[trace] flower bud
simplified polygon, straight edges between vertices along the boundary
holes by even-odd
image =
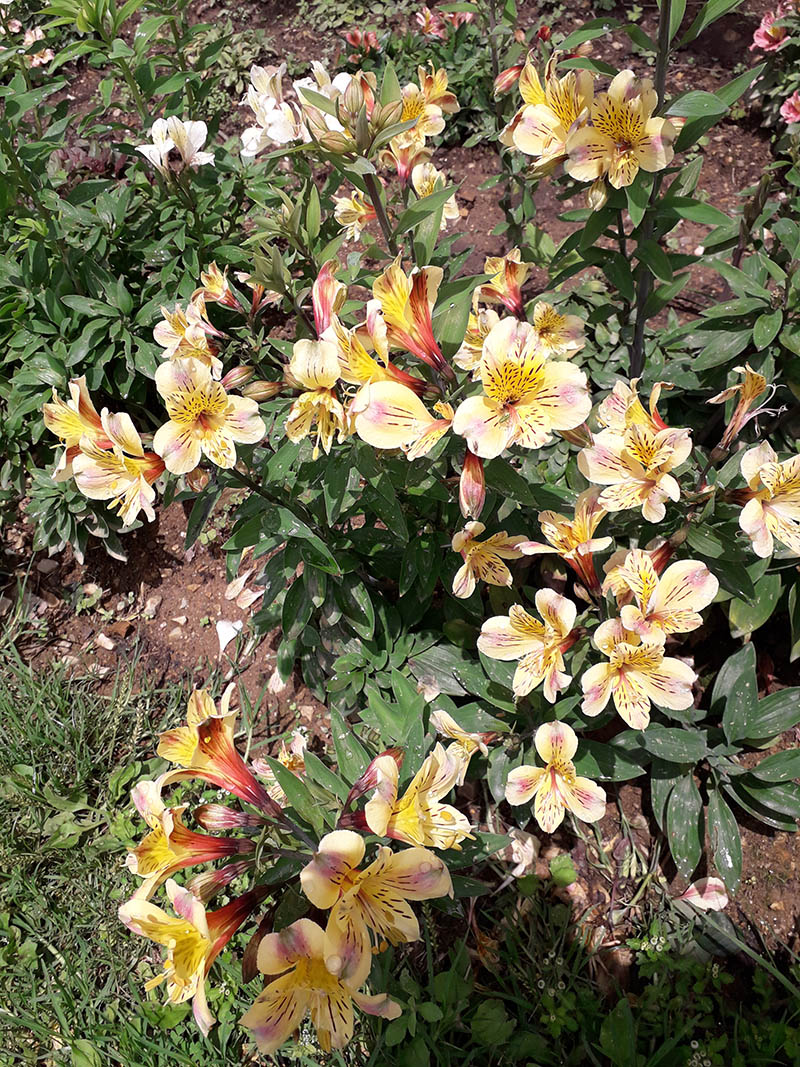
[[[494,95],[497,97],[509,91],[518,80],[524,68],[524,64],[517,64],[500,72],[494,80]]]
[[[194,810],[193,815],[198,824],[208,831],[213,831],[249,827],[260,827],[266,825],[267,821],[262,816],[241,811],[216,803],[202,804]]]
[[[355,116],[359,113],[365,102],[364,92],[359,80],[355,77],[352,77],[345,90],[341,99],[342,106],[350,115]]]
[[[608,197],[608,192],[604,177],[600,177],[594,181],[588,190],[586,196],[586,205],[593,211],[601,210],[606,204]]]
[[[193,492],[200,492],[208,486],[210,479],[208,472],[198,467],[189,472],[185,476],[187,485]]]
[[[460,478],[459,489],[459,502],[462,515],[466,518],[473,518],[477,519],[480,515],[485,502],[485,481],[483,460],[467,448]]]
[[[546,42],[550,40],[552,32],[550,25],[544,25],[538,29],[536,36],[539,41]]]
[[[570,430],[557,431],[562,438],[570,443],[575,445],[580,448],[589,447],[593,444],[593,438],[588,425],[584,422],[579,426]]]
[[[242,390],[242,395],[250,399],[260,402],[268,400],[274,397],[281,391],[283,383],[264,380],[255,380],[244,386]]]
[[[374,133],[380,132],[384,129],[399,122],[401,118],[403,107],[403,102],[401,98],[384,104],[380,104],[376,103],[372,113],[370,125]]]
[[[236,389],[240,389],[252,379],[255,372],[253,367],[244,365],[239,365],[228,371],[221,381],[221,384],[226,391]]]

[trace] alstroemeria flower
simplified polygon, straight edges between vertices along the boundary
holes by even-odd
[[[414,166],[411,177],[411,184],[418,198],[422,199],[434,193],[437,189],[445,187],[447,179],[443,172],[439,171],[432,162],[423,162]],[[460,214],[454,194],[443,205],[440,230],[446,229],[448,221],[460,218]]]
[[[473,521],[467,523],[464,528],[452,537],[452,550],[461,554],[464,562],[454,577],[452,590],[455,597],[466,598],[472,595],[479,579],[495,586],[510,586],[512,582],[511,574],[503,559],[520,559],[522,554],[517,546],[526,539],[520,535],[510,536],[503,530],[482,541],[475,540],[486,528],[483,523]]]
[[[744,381],[724,389],[706,402],[712,404],[721,404],[732,398],[737,396],[737,403],[720,442],[720,448],[728,449],[746,424],[766,410],[763,404],[753,410],[750,410],[755,402],[768,388],[766,378],[746,364],[744,368],[735,366],[734,373],[744,374]],[[774,395],[775,387],[770,385],[770,396]]]
[[[244,130],[241,136],[242,145],[241,155],[246,158],[254,156],[271,144],[283,145],[298,140],[308,141],[310,136],[292,106],[284,102],[282,92],[282,80],[286,72],[286,64],[282,63],[279,67],[251,67],[250,73],[251,83],[243,103],[247,103],[253,111],[257,124]]]
[[[73,476],[73,460],[79,453],[79,443],[84,439],[91,441],[101,448],[111,448],[113,443],[109,438],[87,389],[85,375],[68,381],[70,400],[61,400],[53,388],[52,401],[43,404],[43,420],[47,429],[61,440],[65,446],[59,457],[52,476],[55,481],[63,481]]]
[[[481,289],[476,289],[473,295],[472,308],[470,312],[464,340],[453,358],[453,362],[461,369],[474,372],[473,379],[479,377],[479,367],[483,352],[484,341],[494,327],[500,320],[499,315],[492,309],[479,309],[478,302]]]
[[[424,137],[415,126],[404,131],[392,138],[387,148],[382,150],[379,157],[382,165],[395,168],[399,181],[403,184],[409,183],[415,165],[430,160],[433,151],[426,146]]]
[[[384,325],[380,315],[370,323],[347,329],[334,313],[329,327],[322,336],[322,340],[334,343],[337,348],[341,379],[348,383],[361,386],[379,382],[392,382],[399,383],[419,395],[428,388],[427,383],[403,370],[388,360],[388,347],[382,338],[372,338],[369,333],[369,325],[376,324]],[[372,358],[364,344],[380,349],[379,359]]]
[[[430,716],[430,722],[439,734],[452,740],[452,744],[448,745],[446,751],[448,758],[454,760],[459,764],[460,770],[455,784],[459,786],[463,785],[472,756],[479,750],[484,757],[488,756],[488,750],[487,741],[494,737],[494,733],[471,733],[462,728],[451,715],[442,709],[435,709]]]
[[[417,394],[401,383],[390,381],[379,381],[361,388],[352,406],[355,431],[362,440],[376,448],[385,449],[403,449],[410,461],[427,454],[451,427],[454,412],[449,404],[439,403],[433,406],[438,418],[430,414]]]
[[[769,11],[764,14],[758,27],[754,33],[753,42],[750,46],[751,51],[761,49],[768,52],[777,50],[789,33],[788,27],[777,25],[778,20],[782,19],[791,10],[791,6],[781,4],[776,11]]]
[[[168,159],[170,150],[174,147],[174,143],[168,132],[167,119],[160,118],[155,120],[150,131],[151,143],[136,145],[136,151],[140,153],[166,178],[169,174]]]
[[[203,307],[209,302],[222,304],[230,308],[241,310],[241,305],[234,295],[228,283],[227,275],[229,271],[227,267],[221,272],[216,263],[212,261],[206,270],[200,273],[200,286],[192,293],[190,307],[199,297],[203,297]]]
[[[419,27],[419,31],[422,35],[427,36],[437,37],[444,40],[447,36],[447,31],[444,23],[440,15],[432,10],[426,5],[421,8],[414,16],[415,21]]]
[[[669,634],[690,632],[702,625],[703,619],[699,612],[710,604],[718,592],[719,582],[703,562],[683,559],[670,565],[659,578],[650,553],[638,548],[627,553],[623,563],[610,571],[604,583],[604,591],[611,587],[633,593],[634,602],[621,606],[620,613],[622,624],[626,630],[637,634],[642,641],[663,643]]]
[[[350,197],[333,197],[335,206],[334,217],[342,228],[347,241],[358,241],[364,228],[377,217],[373,205],[366,201],[364,193],[358,190],[354,190]]]
[[[645,729],[649,723],[651,701],[662,707],[675,710],[685,710],[693,704],[692,686],[696,680],[695,672],[683,661],[665,655],[662,641],[639,642],[638,635],[625,629],[620,619],[613,619],[600,624],[593,636],[593,644],[608,657],[608,661],[590,667],[583,675],[581,681],[584,697],[581,710],[588,716],[599,715],[612,696],[617,712],[632,729]]]
[[[209,333],[217,333],[209,322],[205,308],[205,298],[202,291],[196,291],[184,312],[180,304],[176,304],[172,312],[165,306],[161,307],[162,320],[155,325],[152,338],[165,350],[162,354],[165,359],[173,359],[179,357],[191,357],[208,366],[214,378],[218,379],[221,375],[223,365],[217,354],[218,348],[209,338]]]
[[[312,305],[317,336],[321,338],[341,309],[347,297],[347,287],[335,277],[335,271],[340,268],[336,258],[325,262],[322,266],[312,286]]]
[[[159,780],[159,788],[174,781],[195,777],[206,781],[237,796],[273,816],[280,816],[280,810],[247,766],[234,744],[234,730],[237,712],[228,710],[235,686],[233,682],[225,691],[218,712],[209,692],[196,689],[189,698],[186,725],[164,732],[160,736],[157,754],[184,769],[170,771]]]
[[[693,883],[675,899],[691,904],[696,908],[702,911],[721,911],[730,903],[724,884],[720,878],[709,877],[699,879]]]
[[[316,424],[316,437],[312,458],[317,459],[321,447],[327,455],[331,448],[334,436],[338,432],[339,442],[348,435],[348,421],[343,405],[336,395],[334,387],[340,376],[339,356],[336,345],[326,340],[301,339],[295,343],[292,358],[288,367],[289,374],[305,391],[294,401],[286,421],[286,434],[290,441],[299,441],[308,436]]]
[[[368,1014],[394,1019],[401,1014],[401,1007],[385,994],[369,995],[357,991],[357,983],[340,975],[344,955],[336,952],[333,931],[328,933],[311,920],[301,918],[282,931],[266,935],[260,942],[256,964],[262,974],[280,976],[271,981],[239,1021],[251,1031],[261,1054],[272,1055],[292,1035],[308,1011],[322,1049],[327,1052],[345,1047],[352,1037],[354,1026],[354,1005]]]
[[[82,437],[79,444],[80,450],[72,464],[76,486],[83,495],[90,499],[107,500],[110,510],[117,510],[124,526],[131,526],[142,509],[150,522],[156,518],[152,504],[156,497],[152,485],[164,472],[165,464],[159,456],[151,452],[145,452],[140,437],[128,415],[124,413],[114,415],[104,409],[101,416],[102,426],[110,444],[109,448],[100,447],[90,436]]]
[[[167,894],[176,913],[173,917],[145,899],[134,898],[121,906],[118,913],[121,921],[133,932],[165,947],[167,951],[162,972],[145,984],[145,989],[149,990],[166,981],[168,1002],[176,1004],[192,999],[194,1018],[202,1032],[207,1035],[215,1021],[206,999],[205,980],[215,959],[233,935],[268,893],[266,887],[259,887],[234,899],[222,908],[209,912],[195,895],[169,878],[166,884]]]
[[[585,343],[583,320],[574,315],[561,315],[551,304],[539,300],[534,306],[532,319],[536,337],[536,348],[548,359],[567,359],[584,347]]]
[[[479,299],[493,303],[501,303],[518,318],[524,318],[524,305],[521,292],[521,288],[525,281],[530,270],[530,264],[521,262],[521,251],[517,248],[513,248],[504,257],[487,257],[484,264],[484,273],[492,276],[490,281],[479,288]]]
[[[632,70],[624,70],[615,76],[606,92],[595,97],[591,107],[591,124],[570,132],[566,144],[568,156],[564,170],[579,181],[592,182],[606,175],[614,188],[624,188],[632,183],[640,169],[652,173],[662,170],[670,164],[674,154],[672,145],[678,131],[667,118],[652,117],[660,101],[650,79],[638,80]]]
[[[281,740],[276,759],[293,774],[298,777],[302,777],[305,772],[305,753],[307,746],[306,737],[298,731],[294,731],[288,747],[285,741]],[[271,767],[264,759],[258,757],[252,760],[252,767],[258,775],[268,782],[267,791],[269,796],[282,807],[288,806],[288,800],[284,791],[278,782]]]
[[[214,153],[201,150],[207,138],[207,126],[205,122],[201,121],[182,120],[173,116],[166,120],[168,136],[179,153],[185,167],[196,167],[206,164],[214,164]]]
[[[574,603],[550,589],[542,589],[536,593],[535,604],[543,622],[533,617],[519,605],[512,605],[507,616],[496,616],[484,621],[477,644],[479,650],[491,658],[503,661],[519,660],[512,684],[515,697],[525,696],[543,682],[544,697],[551,703],[555,702],[559,692],[568,686],[572,676],[565,673],[563,654],[574,644],[579,634],[573,630],[578,608]]]
[[[565,723],[554,721],[540,726],[536,731],[534,742],[538,754],[546,766],[542,768],[523,764],[510,771],[506,787],[506,799],[509,804],[517,806],[528,802],[535,796],[534,815],[541,829],[547,833],[553,833],[563,821],[565,811],[569,810],[583,822],[596,822],[604,816],[606,804],[606,792],[590,779],[576,775],[573,759],[578,747],[578,740],[573,730]]]
[[[326,962],[334,954],[344,961],[338,972],[340,977],[358,986],[368,977],[372,962],[369,931],[373,933],[377,945],[386,940],[393,945],[420,940],[419,922],[407,901],[431,899],[453,893],[451,878],[446,864],[432,852],[420,847],[410,848],[394,854],[387,846],[379,846],[376,859],[363,870],[358,869],[365,855],[366,847],[363,837],[350,829],[333,831],[322,838],[311,862],[299,874],[303,892],[313,905],[322,910],[331,909],[326,937]]]
[[[601,490],[594,488],[582,492],[576,501],[574,518],[570,519],[560,513],[549,511],[539,512],[538,519],[542,533],[548,543],[525,542],[518,545],[523,555],[531,555],[555,552],[570,566],[589,590],[599,591],[600,585],[594,567],[593,554],[607,549],[613,542],[611,537],[595,538],[594,533],[607,512],[598,502]]]
[[[429,70],[419,65],[417,69],[419,85],[425,99],[430,104],[434,104],[447,114],[457,113],[460,109],[456,96],[448,89],[448,73],[443,69],[436,69],[431,61]]]
[[[780,114],[786,123],[800,123],[800,90],[797,90],[783,102],[780,108]]]
[[[455,808],[441,803],[441,799],[452,789],[459,775],[460,767],[456,760],[450,758],[441,744],[437,743],[432,752],[427,756],[402,797],[397,798],[398,774],[397,764],[393,760],[385,759],[381,768],[381,776],[373,796],[366,804],[363,817],[367,828],[375,834],[421,846],[460,850],[460,841],[471,836],[469,819]]]
[[[429,103],[420,87],[413,83],[409,83],[402,89],[402,103],[401,122],[416,120],[414,131],[421,137],[426,139],[442,132],[445,124],[441,108],[437,104]]]
[[[213,380],[209,368],[194,357],[174,359],[160,365],[155,374],[156,387],[166,406],[169,421],[156,431],[153,441],[154,451],[162,457],[167,468],[172,474],[185,474],[197,467],[203,454],[221,468],[231,469],[236,463],[236,443],[255,444],[265,435],[265,425],[258,413],[258,405],[253,399],[228,395],[220,383]]]
[[[373,298],[379,303],[386,329],[388,346],[404,349],[416,356],[438,371],[452,378],[454,373],[445,360],[433,334],[432,313],[443,274],[442,268],[430,266],[413,269],[409,276],[404,273],[400,254],[373,283]]]
[[[528,324],[507,317],[496,324],[485,339],[479,371],[484,395],[468,397],[457,408],[453,424],[454,432],[464,437],[475,454],[485,459],[495,458],[514,443],[527,448],[539,448],[549,443],[555,430],[569,430],[581,424],[592,410],[585,373],[565,361],[548,362],[543,354],[537,350],[535,329]]]
[[[655,432],[645,425],[633,424],[622,433],[607,429],[595,435],[591,446],[581,450],[578,456],[579,471],[591,482],[607,486],[598,497],[599,504],[608,512],[641,508],[642,516],[650,522],[661,523],[666,513],[665,500],[680,500],[680,485],[670,472],[688,459],[692,446],[689,430],[669,428]]]
[[[160,885],[178,871],[192,866],[255,851],[253,842],[240,838],[222,837],[194,832],[185,826],[182,817],[187,805],[167,809],[160,798],[160,793],[144,791],[137,787],[132,792],[132,798],[140,814],[150,827],[150,831],[137,847],[129,850],[125,863],[129,870],[144,880],[132,898],[149,900]],[[149,782],[140,784],[151,786],[156,784]]]
[[[628,383],[621,380],[616,381],[610,394],[598,405],[597,414],[598,421],[602,426],[620,433],[634,425],[640,425],[650,429],[654,433],[668,428],[658,411],[657,405],[664,388],[672,388],[669,383],[657,382],[651,390],[646,411],[638,395],[638,384],[641,379],[635,378]]]
[[[459,481],[459,504],[462,515],[467,519],[471,518],[478,519],[484,507],[486,492],[484,462],[467,447]]]
[[[558,57],[555,52],[547,64],[543,86],[532,61],[527,61],[520,80],[520,91],[525,104],[500,135],[502,143],[514,146],[535,160],[534,174],[542,175],[550,173],[566,158],[569,133],[587,123],[593,97],[593,77],[588,71],[570,71],[560,78],[555,71]]]
[[[735,492],[735,499],[746,503],[739,517],[739,524],[750,540],[755,553],[762,558],[770,557],[774,549],[774,538],[800,556],[800,454],[779,463],[776,453],[766,441],[744,453],[741,460],[741,472],[750,489]]]
[[[33,53],[28,53],[27,50],[34,44],[45,39],[45,34],[41,27],[26,29],[23,40],[23,47],[26,51],[23,57],[23,61],[26,67],[31,68],[41,67],[50,62],[54,59],[55,55],[54,51],[49,48],[41,49]]]

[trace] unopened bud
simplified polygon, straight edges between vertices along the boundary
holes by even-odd
[[[459,483],[459,502],[463,517],[477,519],[481,514],[485,501],[485,478],[483,461],[468,448],[466,452]]]
[[[255,372],[253,367],[244,365],[239,365],[228,371],[221,381],[222,387],[227,391],[234,389],[240,389],[248,383],[252,379]]]
[[[355,116],[359,113],[365,102],[364,93],[358,78],[352,77],[343,94],[341,101],[343,107],[350,115]]]
[[[545,42],[549,41],[551,37],[552,31],[550,25],[545,25],[540,27],[536,35],[538,40]]]
[[[333,131],[327,131],[318,138],[320,145],[327,151],[337,154],[352,152],[356,150],[356,145],[353,139],[347,134],[343,132]]]
[[[591,446],[593,442],[593,438],[588,426],[585,422],[574,429],[558,431],[559,435],[568,442],[582,448]]]
[[[509,91],[517,82],[524,68],[524,64],[517,64],[500,72],[494,80],[494,95],[499,96]]]
[[[371,127],[375,133],[379,132],[386,128],[399,122],[402,116],[403,104],[402,98],[383,104],[376,104],[371,115]]]
[[[200,492],[206,488],[209,483],[210,479],[208,472],[200,468],[196,468],[186,474],[186,482],[189,488],[195,492]]]
[[[282,383],[273,381],[261,380],[256,380],[246,384],[242,390],[242,395],[250,399],[260,402],[268,400],[274,397],[281,391]]]
[[[598,211],[604,207],[608,199],[608,192],[604,177],[600,177],[594,181],[587,191],[586,198],[586,205],[593,211]]]

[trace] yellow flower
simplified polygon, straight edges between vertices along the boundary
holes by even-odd
[[[612,696],[617,712],[632,729],[645,729],[649,723],[651,701],[659,706],[675,710],[685,710],[693,705],[692,687],[696,679],[694,671],[681,660],[664,656],[663,641],[639,641],[638,635],[626,630],[619,618],[602,623],[593,634],[593,644],[608,657],[608,661],[590,667],[583,675],[581,681],[584,697],[581,708],[584,714],[594,716],[601,712]]]
[[[546,699],[552,703],[556,701],[559,692],[568,686],[572,676],[565,673],[563,655],[577,640],[578,634],[574,627],[577,611],[575,604],[549,588],[537,591],[535,598],[536,607],[543,621],[534,618],[519,605],[512,605],[507,616],[496,616],[484,621],[478,641],[478,649],[488,657],[502,661],[519,660],[512,684],[515,697],[523,697],[544,681],[543,693]]]
[[[341,976],[339,969],[344,958],[331,950],[336,947],[332,931],[328,933],[311,920],[302,918],[278,933],[269,934],[262,939],[258,948],[257,967],[262,974],[279,976],[269,983],[240,1021],[242,1025],[251,1030],[260,1051],[271,1056],[291,1035],[308,1012],[316,1030],[319,1043],[324,1051],[344,1048],[352,1037],[354,1026],[354,1004],[363,1011],[389,1019],[398,1018],[402,1008],[385,994],[369,995],[358,992],[357,983]]]
[[[379,381],[361,388],[352,406],[355,431],[362,440],[376,448],[385,449],[402,449],[411,461],[428,453],[451,427],[454,412],[448,403],[438,403],[433,407],[439,418],[432,416],[417,395],[403,384],[390,381]]]
[[[388,757],[384,760],[375,793],[365,806],[364,815],[368,829],[379,836],[384,836],[421,846],[460,850],[460,841],[471,836],[469,819],[454,807],[439,802],[451,790],[459,775],[460,765],[450,758],[441,744],[437,743],[411,782],[402,798],[396,797],[399,773],[396,762]]]
[[[418,130],[416,125],[395,136],[389,143],[388,147],[380,153],[380,162],[386,166],[393,166],[396,170],[399,179],[404,185],[410,180],[414,166],[430,159],[432,154],[431,148],[425,146],[425,138]]]
[[[495,586],[512,586],[512,577],[503,559],[520,559],[522,554],[517,546],[526,539],[520,535],[510,536],[503,530],[480,542],[476,538],[486,530],[483,523],[473,521],[467,523],[464,528],[452,537],[452,550],[461,554],[464,562],[454,577],[452,590],[455,597],[466,598],[472,595],[479,579]]]
[[[358,987],[368,976],[372,961],[369,932],[373,932],[377,945],[386,940],[394,945],[418,940],[420,935],[418,920],[407,901],[425,900],[453,893],[449,871],[443,861],[425,848],[415,847],[394,854],[389,847],[379,846],[376,859],[363,870],[358,869],[365,855],[365,840],[354,831],[345,829],[332,832],[323,837],[312,861],[300,872],[302,890],[313,905],[322,910],[331,909],[326,937],[326,962],[335,954],[342,962],[337,969],[338,975]]]
[[[145,984],[148,991],[166,980],[168,1001],[177,1004],[192,999],[195,1021],[206,1036],[215,1020],[208,1007],[205,990],[205,981],[214,960],[236,931],[267,894],[267,889],[260,887],[238,897],[220,909],[207,913],[201,901],[188,890],[180,887],[170,878],[166,884],[167,893],[177,916],[171,916],[145,899],[133,898],[119,908],[119,919],[133,932],[165,947],[167,951],[162,972]]]
[[[209,368],[196,359],[178,357],[160,365],[155,374],[156,386],[165,403],[169,419],[155,434],[153,444],[155,452],[162,457],[167,469],[174,474],[185,474],[197,467],[203,454],[219,467],[232,468],[236,461],[236,443],[255,444],[264,436],[266,426],[258,414],[258,403],[248,398],[228,395],[221,384],[213,380]]]
[[[306,437],[316,424],[316,438],[312,458],[317,459],[321,447],[328,455],[336,432],[341,443],[349,432],[347,415],[333,388],[340,377],[339,355],[335,344],[327,340],[314,340],[303,339],[296,342],[288,369],[289,375],[306,390],[294,401],[286,422],[286,435],[292,441],[299,441]]]
[[[132,797],[139,812],[151,828],[140,844],[128,853],[126,865],[130,871],[144,879],[133,898],[148,900],[162,883],[178,871],[188,867],[240,854],[253,852],[253,842],[241,838],[223,837],[197,833],[184,826],[183,815],[187,805],[167,809],[161,800],[159,784],[154,782],[141,782],[132,792]]]
[[[200,279],[201,285],[193,292],[191,300],[190,307],[201,297],[204,303],[213,302],[220,303],[233,309],[242,310],[240,305],[229,286],[227,276],[228,268],[220,272],[216,262],[212,262],[206,270],[200,273]]]
[[[158,781],[160,787],[183,778],[199,778],[231,793],[273,815],[280,815],[280,810],[248,768],[234,744],[234,730],[237,712],[228,710],[235,686],[232,682],[223,694],[219,713],[208,691],[196,689],[189,698],[186,725],[164,732],[160,736],[157,754],[184,769],[170,771]]]
[[[46,428],[63,442],[65,447],[58,460],[53,476],[56,481],[64,481],[73,475],[72,463],[79,452],[79,445],[82,438],[91,441],[101,448],[111,448],[113,444],[110,440],[88,392],[85,376],[70,380],[68,384],[70,400],[62,401],[54,388],[52,402],[43,404],[43,418]]]
[[[539,512],[538,519],[542,533],[548,543],[524,542],[519,545],[521,552],[526,555],[531,555],[555,552],[572,568],[589,590],[599,591],[600,586],[594,567],[593,554],[604,550],[612,544],[612,537],[595,538],[594,533],[607,512],[598,502],[600,489],[588,489],[580,494],[576,503],[574,518],[570,519],[560,513],[549,511]]]
[[[333,197],[335,206],[334,215],[336,220],[343,229],[346,241],[358,241],[362,231],[370,222],[377,217],[373,206],[365,200],[364,193],[356,189],[350,197]]]
[[[585,346],[583,321],[576,315],[561,315],[548,303],[541,301],[535,304],[533,311],[533,325],[536,335],[536,348],[547,358],[569,358]]]
[[[539,448],[551,441],[553,430],[570,430],[583,422],[592,408],[585,374],[569,362],[548,362],[543,354],[537,350],[535,328],[507,317],[496,324],[485,339],[479,371],[485,395],[469,397],[458,406],[453,423],[454,432],[466,438],[470,449],[481,458],[494,459],[514,443],[527,448]]]
[[[416,120],[413,130],[423,139],[439,134],[443,131],[445,124],[441,107],[434,103],[428,101],[423,90],[413,83],[409,83],[402,89],[402,99],[403,103],[400,121],[404,122]]]
[[[513,314],[520,318],[524,318],[524,306],[521,293],[521,288],[525,281],[530,270],[530,264],[521,262],[521,251],[517,248],[513,248],[504,257],[487,257],[484,264],[484,273],[491,275],[491,280],[480,287],[479,291],[480,299],[494,303],[501,303]]]
[[[452,114],[458,112],[460,108],[455,95],[448,88],[448,75],[444,69],[436,69],[431,61],[429,72],[422,66],[418,66],[418,81],[423,95],[427,103],[437,105],[445,114]]]
[[[548,61],[543,87],[534,66],[528,59],[520,81],[520,89],[526,104],[500,136],[504,144],[511,144],[535,160],[534,173],[540,175],[551,173],[559,163],[566,159],[569,135],[588,121],[593,95],[593,77],[588,71],[570,71],[560,78],[556,73],[557,54]]]
[[[479,309],[478,304],[480,293],[479,289],[475,291],[464,340],[453,358],[453,362],[461,369],[475,372],[474,378],[479,376],[479,367],[483,351],[484,342],[494,326],[500,321],[497,312],[491,309]]]
[[[430,162],[423,162],[415,165],[412,170],[411,183],[417,197],[421,199],[430,195],[440,188],[445,188],[447,177]],[[460,218],[460,214],[454,194],[443,205],[440,230],[446,229],[448,221]]]
[[[570,175],[580,181],[593,181],[606,175],[612,186],[621,188],[631,185],[640,168],[651,173],[665,169],[674,158],[672,144],[678,133],[668,119],[652,117],[659,101],[651,81],[647,79],[638,80],[631,70],[624,70],[614,77],[607,92],[597,96],[591,106],[591,124],[570,133],[565,144],[569,158],[564,167]]]
[[[165,464],[158,455],[144,451],[141,439],[129,416],[125,413],[113,414],[104,409],[101,418],[102,426],[111,447],[103,448],[90,437],[82,437],[79,445],[80,451],[72,463],[77,489],[89,499],[108,500],[110,509],[117,509],[125,527],[134,522],[142,509],[150,522],[156,517],[152,506],[156,492],[151,486],[164,472]]]
[[[460,769],[455,785],[463,785],[471,758],[479,750],[483,756],[488,756],[488,750],[487,741],[492,739],[495,735],[491,733],[471,733],[463,729],[450,714],[442,709],[438,709],[431,712],[430,721],[438,733],[451,739],[453,743],[447,746],[446,752],[448,758],[457,762]]]
[[[413,269],[410,275],[404,274],[400,254],[373,283],[373,298],[377,301],[385,323],[387,342],[390,347],[405,349],[435,369],[451,378],[453,373],[443,356],[433,334],[432,313],[443,275],[443,268],[431,266]]]
[[[563,820],[565,810],[569,810],[579,819],[585,822],[596,822],[604,816],[606,804],[606,795],[603,789],[590,779],[576,775],[573,759],[578,747],[577,737],[572,729],[564,723],[554,721],[540,726],[536,731],[534,742],[538,754],[546,766],[542,768],[523,764],[510,772],[506,787],[506,799],[512,805],[520,805],[528,802],[535,796],[534,815],[543,832],[553,833]]]
[[[222,363],[217,354],[217,348],[209,339],[209,333],[218,333],[210,324],[207,316],[203,291],[199,290],[194,294],[184,313],[180,304],[176,304],[173,312],[162,305],[161,310],[163,318],[155,327],[153,333],[154,340],[164,349],[163,358],[190,357],[195,358],[210,368],[213,376],[219,379],[222,369]]]
[[[735,499],[746,503],[739,517],[739,524],[750,540],[756,555],[766,559],[773,553],[775,538],[790,549],[793,554],[800,555],[800,454],[779,463],[776,453],[767,441],[745,452],[741,461],[741,472],[750,488],[734,493]]]
[[[703,563],[691,560],[684,560],[672,563],[659,578],[650,552],[635,548],[627,553],[623,563],[610,571],[604,583],[604,592],[612,587],[619,598],[632,593],[635,603],[624,604],[620,610],[622,624],[626,630],[636,634],[643,641],[663,643],[669,634],[690,632],[702,625],[703,620],[699,612],[711,603],[719,589],[719,582]]]
[[[758,397],[767,390],[766,378],[746,364],[744,368],[735,367],[733,372],[744,375],[744,381],[725,389],[707,401],[711,404],[721,404],[734,397],[738,397],[736,406],[718,447],[727,450],[747,423],[767,409],[762,405],[751,411],[752,406]],[[774,395],[775,387],[770,385],[770,396]]]

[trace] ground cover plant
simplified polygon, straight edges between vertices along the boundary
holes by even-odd
[[[61,52],[7,49],[3,157],[10,175],[8,429],[7,487],[30,488],[37,548],[85,550],[93,533],[124,560],[127,535],[175,503],[187,509],[184,549],[192,551],[224,508],[227,597],[251,612],[250,633],[275,636],[277,684],[300,672],[330,730],[330,744],[310,746],[302,733],[272,745],[260,725],[261,702],[222,674],[182,687],[142,759],[138,735],[118,753],[96,823],[87,796],[71,794],[37,833],[64,849],[112,819],[108,851],[129,846],[118,918],[145,946],[146,990],[164,986],[167,1015],[136,1014],[167,1029],[189,1012],[215,1054],[377,1063],[471,1062],[497,1042],[497,1062],[725,1063],[796,1054],[792,957],[770,962],[718,913],[742,889],[744,826],[793,833],[800,815],[798,727],[796,561],[800,549],[794,395],[797,388],[797,173],[778,159],[730,216],[704,199],[702,147],[710,132],[769,72],[760,62],[714,89],[668,90],[671,51],[694,41],[737,4],[662,4],[654,31],[605,15],[563,34],[542,21],[520,32],[513,6],[453,4],[422,10],[394,44],[350,29],[344,70],[313,62],[308,75],[288,79],[286,63],[252,67],[243,104],[249,119],[235,140],[207,110],[233,83],[212,69],[225,37],[203,44],[186,7],[76,6],[56,0],[48,27],[70,27]],[[553,856],[545,886],[536,862],[543,841],[578,840],[610,871],[599,825],[618,806],[621,829],[631,824],[619,783],[639,784],[660,843],[644,858],[629,835],[623,858],[642,994],[601,1002],[587,979],[596,937],[553,897],[577,879],[571,859]],[[102,111],[78,120],[94,136],[116,104],[137,114],[120,125],[123,158],[103,180],[67,178],[52,162],[71,119],[57,80],[38,86],[34,72],[85,56],[103,69]],[[468,149],[484,140],[498,153],[505,249],[468,274],[471,248],[459,246],[459,175],[437,167],[442,142]],[[757,966],[770,1013],[742,1009],[708,952],[739,953]],[[692,318],[679,312],[679,297],[703,268],[729,289]],[[571,230],[556,246],[535,210],[538,191],[573,204],[560,214]],[[643,63],[620,69],[594,51],[616,29],[628,35]],[[52,467],[25,484],[28,439],[59,441]],[[109,812],[126,788],[146,829],[141,839]],[[35,1043],[73,1029],[74,1005],[33,1030]],[[692,992],[697,1009],[676,1033],[662,997],[684,1004]],[[702,227],[702,247],[677,252],[676,237],[687,224]],[[115,1039],[107,1027],[78,1054],[90,1063]],[[12,762],[12,803],[24,794],[27,762]],[[136,1040],[127,1026],[119,1062],[135,1062]],[[777,642],[769,668],[759,654],[759,631]],[[607,910],[586,909],[613,929],[617,878]],[[220,654],[238,632],[219,620]],[[10,940],[17,961],[24,926]]]

